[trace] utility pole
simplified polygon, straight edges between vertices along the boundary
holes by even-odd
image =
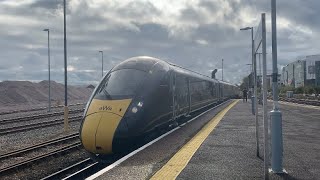
[[[223,68],[223,62],[224,60],[222,58],[222,82],[223,80],[223,70],[224,66]]]
[[[50,70],[50,45],[49,36],[50,32],[49,34],[49,29],[45,29],[42,31],[47,31],[48,33],[48,112],[52,111],[51,110],[51,85]]]
[[[242,30],[251,30],[251,43],[252,49],[251,47],[252,65],[251,71],[253,82],[253,90],[251,87],[252,91],[250,92],[254,94],[251,96],[252,104],[252,114],[256,115],[255,116],[256,126],[256,154],[258,158],[260,156],[259,151],[259,136],[258,138],[259,130],[258,118],[257,97],[257,84],[256,79],[257,81],[256,72],[256,62],[254,42],[253,35],[253,27],[247,27],[239,29]]]
[[[66,0],[63,1],[64,5],[63,13],[64,19],[64,72],[65,90],[65,95],[64,112],[64,130],[66,133],[69,129],[68,114],[69,113],[68,108],[67,91],[67,50],[66,33]]]
[[[269,179],[269,173],[268,169],[269,163],[269,146],[268,125],[267,106],[267,89],[266,76],[267,72],[266,53],[266,32],[265,17],[265,13],[262,13],[261,15],[262,29],[262,44],[263,64],[263,115],[264,143],[264,179]]]
[[[271,0],[271,14],[272,36],[272,49],[273,71],[272,81],[273,89],[273,109],[270,113],[271,125],[271,137],[272,147],[271,149],[272,153],[271,164],[272,172],[277,173],[282,173],[286,172],[284,171],[282,166],[283,160],[283,149],[282,126],[282,114],[278,106],[278,79],[277,56],[277,40],[276,17],[276,0]]]

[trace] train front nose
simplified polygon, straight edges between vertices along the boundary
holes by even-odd
[[[132,99],[122,100],[101,100],[93,99],[86,114],[82,127],[81,132],[81,140],[83,145],[86,150],[92,153],[99,154],[109,154],[113,153],[113,148],[112,146],[115,133],[118,128],[121,128],[122,131],[126,131],[127,126],[120,125],[122,120],[123,116],[127,109]]]

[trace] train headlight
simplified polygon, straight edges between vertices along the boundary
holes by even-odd
[[[137,113],[138,109],[137,107],[133,107],[132,109],[132,113]]]
[[[143,106],[143,102],[139,102],[137,105],[138,107],[142,107]]]

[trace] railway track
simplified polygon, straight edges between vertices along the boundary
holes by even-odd
[[[64,123],[64,119],[62,118],[58,119],[57,119],[49,121],[40,122],[36,123],[32,123],[24,125],[16,126],[12,127],[2,128],[0,130],[0,135],[4,135],[14,133],[26,131],[41,128],[56,125],[62,124]],[[75,116],[69,117],[69,122],[79,121],[82,119],[82,115],[78,116]]]
[[[295,103],[302,104],[317,106],[320,106],[320,101],[316,100],[301,99],[291,98],[287,98],[279,97],[279,100],[282,101]]]
[[[37,108],[27,109],[16,110],[1,112],[0,111],[0,115],[11,114],[16,113],[27,112],[38,111],[47,109],[49,107],[41,107]],[[68,106],[72,106],[83,105],[87,103],[77,103],[75,104],[71,104]],[[58,105],[60,106],[51,106],[51,108],[60,108],[64,106],[62,105]]]
[[[10,172],[24,168],[32,163],[37,162],[56,155],[66,153],[81,146],[81,144],[78,140],[78,142],[73,143],[62,147],[44,154],[39,155],[34,157],[5,167],[0,169],[0,174],[7,174]],[[33,151],[35,151],[46,147],[73,140],[77,139],[79,137],[79,133],[74,133],[74,134],[48,141],[21,149],[4,154],[0,155],[0,159],[4,159],[12,157]]]
[[[37,150],[41,148],[45,147],[59,143],[66,141],[68,141],[79,137],[79,133],[74,133],[72,134],[58,138],[47,141],[40,143],[20,149],[9,152],[8,153],[0,154],[0,160],[1,160],[12,157],[16,156],[20,154],[32,151]]]
[[[22,122],[29,121],[42,118],[52,117],[62,115],[65,113],[62,110],[61,112],[57,112],[41,114],[28,116],[24,116],[15,118],[11,118],[5,119],[0,120],[0,125],[11,123],[18,122]],[[83,112],[84,110],[84,108],[79,108],[81,109],[77,109],[71,110],[70,109],[69,114],[73,114]]]
[[[96,162],[89,158],[87,158],[63,169],[50,175],[43,178],[40,180],[59,179],[83,179],[87,177],[97,171],[97,169],[100,169],[102,165],[101,165],[97,162]]]

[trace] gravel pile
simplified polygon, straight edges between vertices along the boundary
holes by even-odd
[[[23,109],[30,109],[38,107],[46,107],[48,100],[48,81],[42,81],[38,83],[35,83],[27,81],[5,81],[0,83],[0,112],[12,110]],[[69,103],[76,103],[80,102],[82,103],[87,101],[91,94],[93,90],[92,88],[88,88],[85,86],[68,86],[68,97]],[[64,99],[64,85],[53,81],[51,81],[51,96],[52,106],[59,105],[63,105]]]
[[[42,107],[47,107],[48,95],[48,81],[44,81],[36,83],[25,81],[5,81],[0,83],[0,112],[6,112],[14,110],[25,110]],[[70,130],[67,134],[63,132],[63,125],[58,125],[16,133],[0,136],[0,154],[23,148],[56,138],[71,134],[79,131],[81,121],[77,121],[75,122],[69,122]],[[15,172],[8,176],[0,175],[0,179],[38,179],[80,160],[88,157],[84,150],[78,149],[60,157],[54,157],[47,159],[49,161],[32,164],[32,166],[19,172]],[[77,86],[68,86],[68,104],[86,103],[93,90],[92,88]],[[26,157],[18,157],[0,161],[1,167],[5,167],[10,165],[41,154],[47,153],[66,144],[62,144],[57,146],[45,148],[38,151],[27,154]],[[51,81],[51,96],[52,106],[63,105],[64,101],[64,85]],[[0,115],[0,120],[4,119],[15,118],[23,116],[28,116],[47,113],[47,109],[34,111],[13,113]],[[13,123],[9,125],[1,125],[1,128],[38,122],[47,121],[63,118],[60,114],[59,116],[38,119],[25,122]],[[85,104],[74,106],[69,106],[69,109],[75,109],[84,108]],[[62,112],[64,107],[59,107],[57,108],[52,108],[52,112]],[[70,116],[82,115],[82,113],[76,113],[68,115]]]

